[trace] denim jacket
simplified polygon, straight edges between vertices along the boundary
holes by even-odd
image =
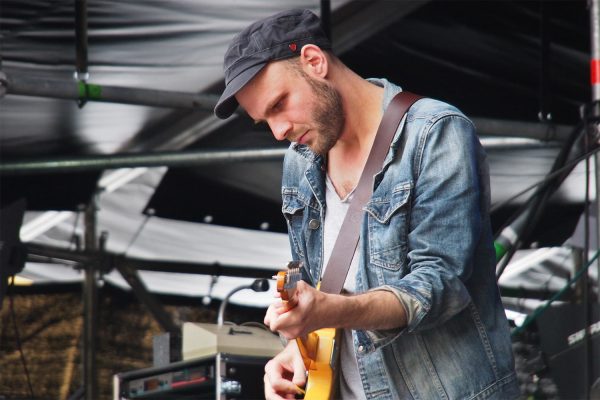
[[[356,291],[387,290],[396,294],[408,310],[409,320],[406,328],[387,331],[353,331],[353,340],[363,387],[368,399],[509,399],[519,397],[508,327],[495,278],[495,260],[489,216],[489,178],[486,157],[471,122],[455,107],[430,99],[422,99],[413,105],[397,131],[380,173],[375,176],[372,198],[365,206],[359,245],[360,260],[356,281]],[[324,159],[305,146],[292,143],[285,158],[282,185],[282,211],[287,221],[293,259],[302,261],[308,266],[313,277],[321,277],[323,245],[323,223],[326,210]],[[385,87],[383,109],[401,89],[385,80],[372,79],[372,83]],[[404,152],[400,157],[397,153],[401,135],[406,135]]]

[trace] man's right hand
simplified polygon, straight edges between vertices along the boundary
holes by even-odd
[[[265,367],[264,383],[265,397],[268,400],[294,399],[296,394],[301,393],[300,388],[304,386],[306,382],[306,370],[295,340],[288,343],[285,349],[267,363]]]

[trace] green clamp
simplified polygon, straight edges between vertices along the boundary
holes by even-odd
[[[82,108],[88,100],[100,100],[102,93],[102,89],[101,85],[89,84],[81,80],[77,82],[78,88],[78,94],[79,98],[78,103],[79,107]]]

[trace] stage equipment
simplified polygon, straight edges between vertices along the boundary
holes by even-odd
[[[541,347],[550,375],[557,386],[560,398],[571,399],[598,398],[590,396],[591,384],[600,378],[600,306],[593,302],[591,323],[587,323],[587,304],[567,304],[551,307],[537,319],[537,323]],[[591,346],[586,345],[587,340],[591,342]]]
[[[264,327],[245,325],[218,325],[207,323],[198,323],[186,322],[183,326],[182,352],[183,360],[190,360],[196,358],[223,353],[247,356],[253,356],[271,358],[280,352],[283,348],[279,337]]]
[[[245,325],[222,325],[185,322],[182,331],[182,350],[183,360],[153,367],[121,373],[114,376],[114,400],[137,399],[239,399],[262,398],[264,389],[263,382],[264,367],[268,360],[280,352],[284,348],[279,338],[265,327]]]
[[[117,374],[113,376],[113,400],[144,399],[216,399],[220,400],[233,399],[258,399],[264,397],[264,387],[263,383],[264,367],[269,358],[263,357],[235,355],[223,353],[216,354],[170,364],[166,366],[149,368]]]
[[[185,322],[181,331],[181,353],[183,361],[172,362],[170,355],[173,343],[169,332],[154,340],[154,367],[115,375],[114,380],[114,399],[206,399],[262,398],[263,394],[263,376],[265,363],[282,350],[283,346],[278,336],[268,330],[264,325],[257,323],[247,323],[243,325],[223,324],[223,318],[226,306],[230,297],[239,291],[249,289],[259,292],[269,290],[269,283],[267,279],[256,279],[252,284],[238,287],[231,291],[222,301],[218,314],[218,324]]]

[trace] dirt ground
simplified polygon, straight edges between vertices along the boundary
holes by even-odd
[[[80,286],[73,286],[67,289],[38,290],[21,290],[5,298],[0,311],[0,399],[69,399],[82,385],[82,359],[81,346],[83,334],[83,304]],[[161,332],[160,327],[149,312],[132,294],[106,285],[99,291],[99,320],[97,332],[97,365],[100,399],[112,399],[112,380],[114,374],[152,366],[152,338]],[[219,302],[214,300],[209,306],[203,306],[200,298],[160,297],[161,302],[176,321],[216,322]],[[231,306],[227,312],[227,319],[239,323],[249,321],[261,321],[264,310],[249,307]],[[20,339],[23,358],[19,349],[16,330]]]

